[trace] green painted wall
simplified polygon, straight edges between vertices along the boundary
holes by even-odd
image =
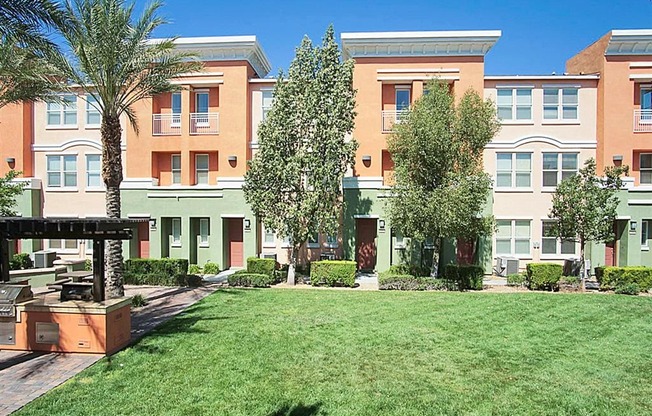
[[[223,269],[227,263],[226,252],[226,217],[239,216],[249,220],[251,229],[245,229],[243,234],[244,246],[244,262],[247,257],[256,255],[258,231],[254,215],[245,202],[243,192],[239,189],[211,190],[203,189],[187,189],[183,188],[176,190],[167,187],[163,189],[134,190],[126,189],[121,191],[123,216],[138,214],[149,214],[152,219],[156,219],[156,229],[149,230],[150,258],[170,257],[175,258],[185,258],[202,265],[208,261],[217,262]],[[198,247],[199,218],[209,218],[209,247]],[[181,246],[173,246],[171,242],[171,218],[181,218]],[[125,243],[125,254],[134,257],[137,252],[137,238]]]
[[[41,190],[37,189],[25,188],[23,194],[16,198],[16,211],[23,217],[42,217],[42,203]],[[21,251],[25,253],[31,253],[42,249],[42,240],[34,239],[36,240],[21,240]]]

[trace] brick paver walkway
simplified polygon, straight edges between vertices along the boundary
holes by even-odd
[[[72,354],[6,351],[0,351],[0,416],[8,415],[67,380],[101,359],[104,355],[92,354]],[[126,287],[127,297],[139,293],[148,299],[148,305],[132,310],[132,342],[138,339],[151,330],[217,289],[216,285],[198,288],[167,288],[146,286]]]

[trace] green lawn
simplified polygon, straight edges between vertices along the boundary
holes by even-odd
[[[631,415],[652,414],[652,298],[615,295],[586,295],[531,293],[508,294],[417,292],[368,292],[333,290],[228,290],[215,293],[129,349],[100,362],[22,410],[19,415],[342,415],[561,415]]]

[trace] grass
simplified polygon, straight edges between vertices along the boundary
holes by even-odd
[[[18,415],[261,415],[265,416],[336,415],[629,415],[652,414],[652,298],[612,295],[377,292],[269,289],[265,290],[226,290],[215,293],[128,349],[102,361],[24,408]]]

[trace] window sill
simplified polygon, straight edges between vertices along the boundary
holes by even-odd
[[[271,243],[267,242],[268,243],[263,243],[263,248],[275,248],[276,246],[276,244],[275,243]]]
[[[405,250],[406,248],[405,244],[396,244],[394,247],[394,249],[399,250]]]
[[[46,130],[75,130],[79,129],[78,125],[46,125]]]
[[[102,193],[106,191],[106,188],[104,187],[86,187],[85,190],[87,192],[98,193]]]
[[[339,244],[326,244],[326,247],[330,249],[335,249],[339,247]]]
[[[210,243],[201,243],[197,246],[200,248],[208,248],[210,247],[209,244]]]
[[[101,125],[86,125],[85,128],[87,130],[97,130],[101,129]]]
[[[494,192],[499,193],[533,193],[535,189],[531,188],[494,188]]]
[[[570,259],[575,258],[579,255],[577,254],[542,254],[540,257],[541,260],[566,260]]]
[[[64,192],[62,193],[71,192],[79,192],[79,189],[76,187],[46,187],[44,192]]]
[[[77,249],[57,249],[49,248],[49,250],[53,250],[58,254],[70,255],[75,254],[79,254],[79,250]]]
[[[542,125],[579,125],[581,124],[580,120],[542,120]]]
[[[650,251],[650,250],[649,246],[641,246],[641,251]]]
[[[284,249],[291,249],[292,247],[293,246],[286,244],[281,245],[281,248]]]
[[[534,125],[534,121],[532,120],[501,120],[500,124],[505,125]]]
[[[518,259],[519,260],[532,260],[533,258],[534,257],[530,254],[519,254],[521,255],[515,254],[504,254],[506,253],[498,254],[498,253],[494,256],[499,257],[513,257]]]
[[[182,246],[182,244],[180,243],[171,243],[171,247],[176,248],[181,248]]]

